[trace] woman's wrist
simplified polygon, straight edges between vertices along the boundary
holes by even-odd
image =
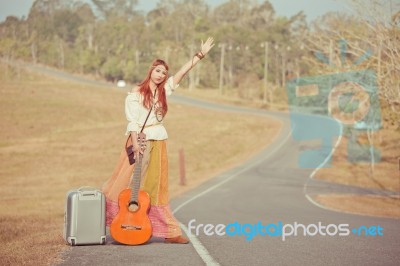
[[[202,51],[198,51],[200,52],[197,52],[194,56],[198,57],[200,60],[204,58],[205,56],[205,55]]]

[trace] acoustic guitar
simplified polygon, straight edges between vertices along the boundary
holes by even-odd
[[[120,243],[128,245],[139,245],[148,241],[152,234],[152,226],[148,216],[148,212],[150,205],[150,198],[147,192],[140,190],[142,159],[143,155],[139,153],[139,158],[135,163],[134,173],[130,185],[130,187],[122,191],[119,196],[119,209],[118,213],[113,220],[110,226],[110,232],[113,239]],[[138,143],[143,149],[146,145],[145,134],[141,132],[138,135]]]

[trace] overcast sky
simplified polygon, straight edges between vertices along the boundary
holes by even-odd
[[[305,12],[309,21],[330,11],[343,11],[348,10],[342,1],[334,0],[270,0],[277,14],[281,16],[291,16],[302,10]],[[4,21],[7,16],[12,15],[19,17],[26,16],[29,12],[29,10],[34,0],[0,0],[0,21]],[[139,0],[139,4],[138,9],[146,11],[150,10],[155,7],[158,0]],[[216,6],[228,0],[206,0],[207,3],[212,6]]]

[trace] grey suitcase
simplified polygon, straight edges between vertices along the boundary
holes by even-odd
[[[97,189],[93,188],[84,187],[77,189],[68,191],[65,204],[64,225],[63,237],[71,246],[78,245],[105,244],[106,240],[105,211],[105,197],[103,193]]]

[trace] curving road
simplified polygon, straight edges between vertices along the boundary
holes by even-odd
[[[288,114],[277,113],[210,103],[176,95],[171,100],[176,103],[194,105],[204,108],[233,112],[247,113],[263,116],[272,116],[283,121],[283,129],[274,143],[250,160],[235,168],[223,173],[171,202],[176,216],[181,222],[183,229],[187,231],[190,223],[190,245],[173,245],[163,244],[161,239],[152,238],[149,244],[138,246],[128,246],[118,245],[109,238],[106,246],[90,246],[68,247],[62,255],[63,262],[58,265],[240,265],[400,265],[400,220],[347,214],[326,210],[315,205],[307,199],[307,193],[316,193],[333,190],[361,191],[356,188],[349,188],[309,179],[313,169],[303,169],[298,167],[299,154],[304,148],[302,144],[292,139]],[[297,226],[298,236],[289,235]],[[303,224],[308,234],[303,236]],[[306,143],[313,146],[319,143]],[[287,234],[283,241],[282,233]],[[65,77],[69,79],[69,75],[61,74]],[[367,229],[369,236],[365,235]],[[53,71],[52,75],[58,74]]]

